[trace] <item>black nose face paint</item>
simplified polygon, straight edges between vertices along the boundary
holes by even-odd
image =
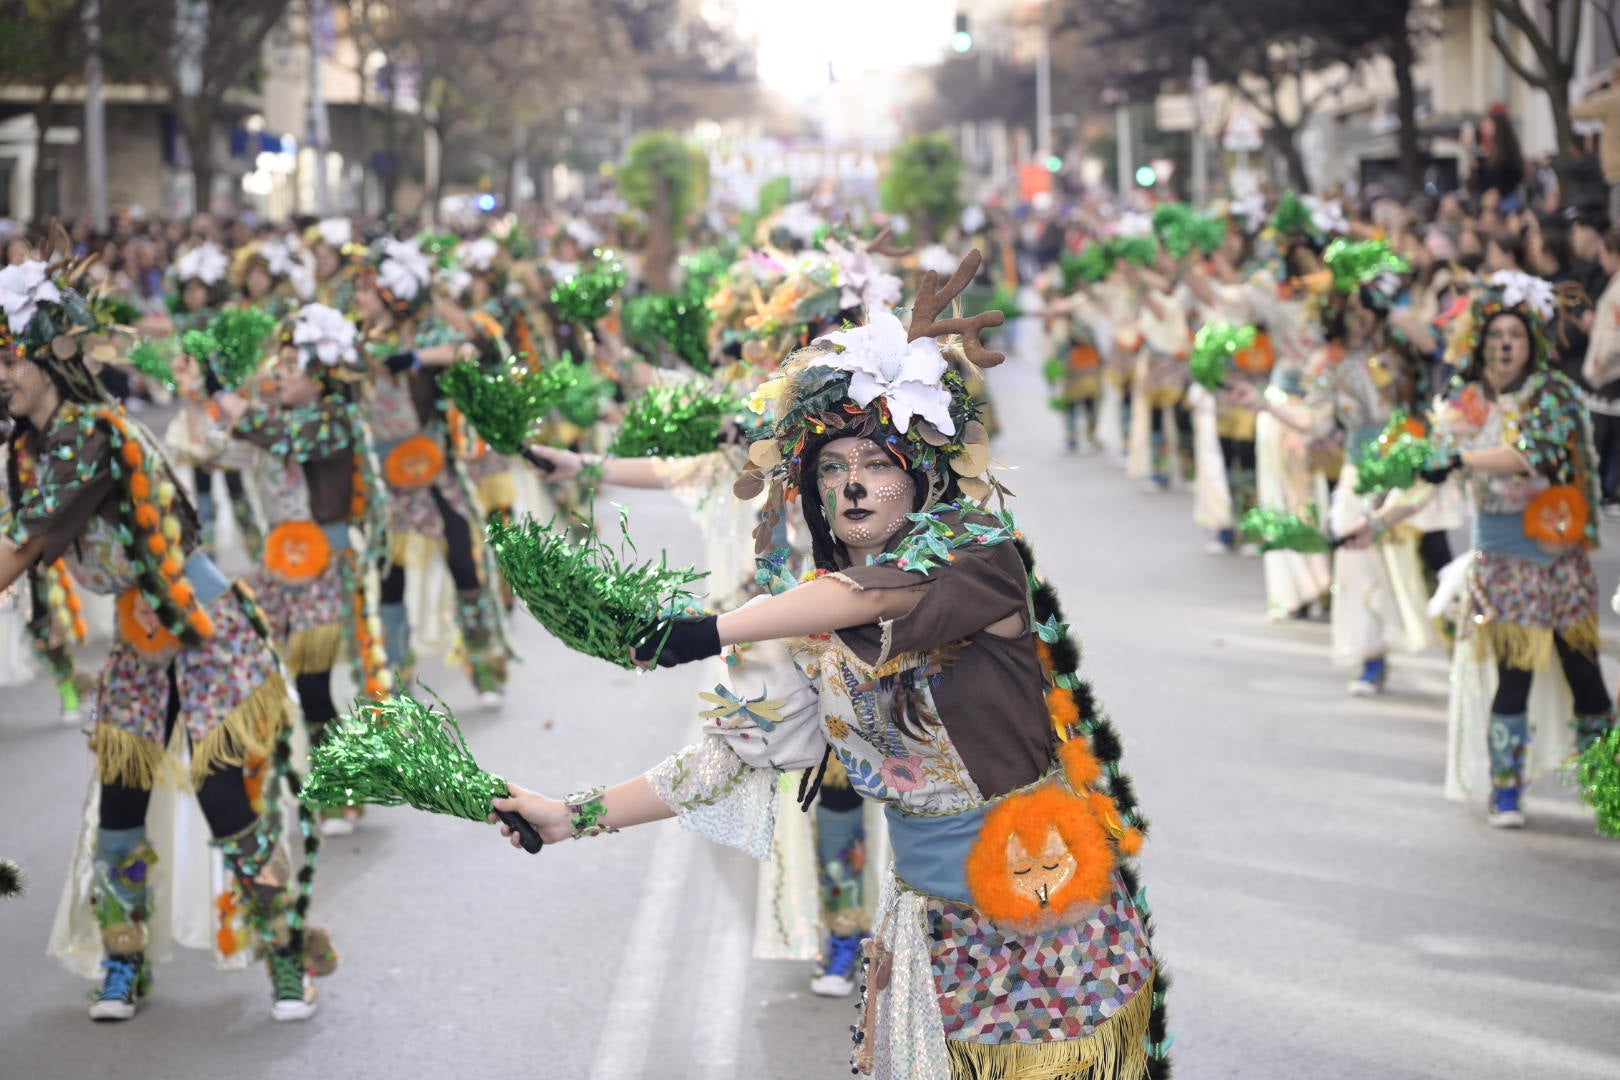
[[[857,501],[866,498],[867,492],[862,484],[855,481],[851,481],[846,485],[843,493],[846,499],[853,501]]]

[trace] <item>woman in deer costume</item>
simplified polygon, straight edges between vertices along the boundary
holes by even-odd
[[[707,712],[709,736],[631,781],[555,800],[519,789],[496,806],[523,814],[551,842],[674,817],[685,827],[763,858],[770,846],[779,773],[837,759],[861,796],[884,803],[895,857],[862,965],[863,999],[852,1062],[857,1074],[911,1080],[980,1076],[1142,1078],[1164,1067],[1163,988],[1131,862],[1143,839],[1127,779],[1118,770],[1119,739],[1096,706],[1050,586],[1031,583],[1031,557],[1009,515],[982,508],[1000,484],[989,476],[987,435],[937,339],[960,333],[967,358],[981,368],[1001,361],[978,340],[1002,315],[938,319],[979,266],[975,251],[944,288],[926,274],[907,326],[892,313],[875,311],[865,325],[827,334],[792,356],[760,392],[771,418],[735,491],[742,498],[766,494],[766,527],[797,499],[811,535],[816,574],[798,586],[727,613],[666,623],[637,654],[641,662],[670,666],[746,647],[720,707]]]

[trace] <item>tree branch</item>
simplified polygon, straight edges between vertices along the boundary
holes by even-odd
[[[1496,28],[1492,27],[1490,33],[1490,40],[1506,64],[1521,78],[1535,88],[1547,91],[1550,82],[1546,75],[1533,72],[1518,58]]]

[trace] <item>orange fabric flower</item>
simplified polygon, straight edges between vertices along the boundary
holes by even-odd
[[[214,624],[206,611],[199,608],[190,613],[187,620],[192,629],[201,637],[211,637],[214,632]]]
[[[1264,375],[1271,371],[1275,363],[1275,353],[1270,337],[1265,333],[1259,333],[1251,347],[1236,353],[1233,359],[1238,368],[1249,374]]]
[[[134,512],[135,523],[141,528],[148,531],[156,531],[161,525],[161,514],[157,507],[149,503],[143,502],[136,506]]]
[[[170,589],[170,596],[177,605],[183,608],[190,608],[196,601],[195,593],[189,582],[179,581],[173,584]]]
[[[117,603],[117,621],[120,638],[145,655],[160,655],[177,651],[182,647],[179,639],[165,628],[138,588],[131,588],[121,594]]]
[[[121,454],[124,461],[132,468],[139,468],[142,464],[144,457],[140,444],[133,440],[123,443]]]
[[[180,578],[184,571],[184,564],[172,554],[164,558],[160,565],[160,572],[167,578],[172,580]]]
[[[272,576],[281,581],[296,584],[313,580],[327,569],[331,558],[331,545],[323,529],[313,521],[286,521],[272,529],[265,541],[264,557],[266,565]]]
[[[160,534],[152,534],[147,537],[147,545],[152,554],[158,556],[162,556],[168,551],[168,543],[165,537]]]
[[[1069,355],[1069,367],[1076,371],[1090,371],[1099,367],[1101,362],[1100,355],[1096,347],[1086,344],[1072,346]]]
[[[152,489],[151,478],[143,472],[131,476],[129,482],[130,492],[134,499],[141,502],[151,499]]]
[[[1556,550],[1584,541],[1589,512],[1588,502],[1581,490],[1573,485],[1558,485],[1550,488],[1535,497],[1524,510],[1524,533],[1544,547]]]
[[[388,453],[384,466],[385,477],[390,485],[401,490],[414,490],[431,484],[443,470],[445,463],[444,449],[428,435],[417,435],[405,440]]]

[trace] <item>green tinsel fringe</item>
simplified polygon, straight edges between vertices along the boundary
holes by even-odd
[[[1112,270],[1114,257],[1109,245],[1103,242],[1095,242],[1088,245],[1085,250],[1077,254],[1065,252],[1060,257],[1060,265],[1063,275],[1063,285],[1065,292],[1072,292],[1078,285],[1095,283],[1105,279]]]
[[[1348,241],[1341,238],[1332,242],[1323,254],[1323,260],[1332,272],[1335,289],[1343,293],[1348,293],[1386,273],[1404,274],[1410,271],[1410,265],[1396,254],[1385,240]]]
[[[670,568],[665,558],[629,565],[593,534],[577,542],[567,532],[527,517],[520,523],[488,522],[487,539],[513,592],[543,626],[569,648],[632,670],[631,650],[668,614],[696,607],[688,586],[706,575],[689,568]],[[625,511],[621,508],[621,530],[629,543]]]
[[[1355,489],[1358,495],[1409,489],[1418,481],[1420,472],[1441,455],[1439,449],[1429,440],[1412,435],[1406,427],[1408,417],[1397,409],[1377,442],[1364,448],[1356,462],[1358,476]]]
[[[508,794],[507,781],[479,768],[452,714],[432,709],[407,694],[378,701],[357,701],[353,711],[330,724],[325,739],[311,750],[312,766],[299,797],[311,808],[366,804],[384,806],[410,805],[416,809],[483,822],[491,810],[490,799]]]
[[[1264,551],[1292,551],[1304,553],[1325,553],[1331,550],[1331,544],[1314,522],[1308,521],[1295,514],[1268,508],[1254,508],[1245,513],[1239,524],[1239,530],[1242,535],[1259,543]]]
[[[720,431],[729,416],[740,413],[743,407],[737,402],[722,396],[704,394],[686,387],[654,386],[630,405],[609,452],[619,457],[684,457],[712,452],[718,447]]]
[[[1275,209],[1269,222],[1270,228],[1282,235],[1300,233],[1315,235],[1316,231],[1312,214],[1297,192],[1289,190],[1283,196]]]
[[[128,353],[128,363],[140,374],[161,384],[171,390],[177,389],[177,385],[172,368],[172,360],[179,343],[174,336],[155,340],[144,340],[136,344]]]
[[[1152,216],[1153,229],[1168,252],[1178,260],[1196,249],[1208,255],[1218,249],[1225,235],[1224,223],[1199,212],[1186,203],[1166,203],[1156,208]]]
[[[680,359],[701,373],[708,374],[713,370],[708,342],[710,315],[703,298],[679,294],[648,293],[628,299],[624,303],[623,326],[625,338],[635,348],[651,357],[656,355],[661,344],[667,344]]]
[[[273,315],[259,308],[231,308],[220,312],[211,319],[206,329],[186,331],[180,338],[180,350],[206,364],[225,389],[235,391],[259,368],[264,359],[266,346],[278,323]]]
[[[1577,756],[1572,765],[1573,776],[1580,786],[1582,799],[1596,810],[1597,831],[1604,835],[1620,838],[1620,728],[1612,730]]]
[[[1197,333],[1189,360],[1192,377],[1211,392],[1221,390],[1235,355],[1253,347],[1258,333],[1254,326],[1237,327],[1225,322],[1211,322],[1205,324]]]
[[[508,364],[497,370],[486,370],[475,361],[462,361],[451,366],[440,376],[439,385],[446,395],[461,411],[482,439],[499,454],[510,455],[518,453],[532,430],[556,403],[559,393],[557,376],[548,377],[547,371],[533,373]]]
[[[20,865],[9,859],[0,858],[0,898],[19,896],[26,892],[27,877]]]
[[[1109,242],[1114,261],[1122,260],[1140,268],[1151,268],[1157,265],[1158,257],[1158,244],[1152,236],[1141,235],[1115,238]]]
[[[622,265],[608,253],[599,253],[603,259],[595,267],[571,276],[555,286],[551,294],[552,300],[566,320],[582,326],[590,326],[608,314],[613,305],[615,296],[627,281],[627,275]]]

